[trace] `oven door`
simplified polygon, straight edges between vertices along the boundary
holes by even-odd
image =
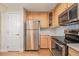
[[[55,51],[54,51],[56,56],[65,56],[65,45],[62,44],[58,42],[55,42]]]

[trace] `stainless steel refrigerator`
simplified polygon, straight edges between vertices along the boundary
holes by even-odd
[[[35,20],[31,21],[30,20],[26,22],[26,35],[25,46],[25,50],[39,50],[39,43],[40,39],[39,41],[40,37],[39,33],[40,29],[40,22]]]

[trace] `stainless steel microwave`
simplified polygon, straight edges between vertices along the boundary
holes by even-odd
[[[74,4],[61,14],[59,16],[59,24],[62,25],[67,25],[79,23],[79,4],[77,3]],[[63,13],[64,13],[64,14],[63,15]]]
[[[64,11],[64,12],[60,14],[58,20],[59,18],[59,24],[61,25],[65,25],[67,23],[68,19],[68,11]]]
[[[78,20],[79,20],[79,15],[78,17],[79,13],[79,5],[77,4],[75,4],[71,6],[68,10],[69,18],[69,22],[74,22]]]

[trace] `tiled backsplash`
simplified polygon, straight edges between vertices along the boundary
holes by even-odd
[[[75,24],[77,25],[64,26],[61,26],[57,28],[49,29],[44,29],[40,31],[42,32],[39,32],[43,35],[47,35],[54,36],[64,36],[65,35],[64,32],[65,29],[79,29],[79,24]]]
[[[65,35],[64,32],[65,29],[79,29],[79,24],[75,24],[77,25],[64,26],[61,26],[57,28],[53,29],[51,29],[50,34],[54,36],[64,36]],[[52,32],[52,33],[51,34],[51,32]]]
[[[50,35],[50,29],[41,29],[40,32],[41,35]]]

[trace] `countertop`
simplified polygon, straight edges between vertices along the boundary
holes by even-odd
[[[67,44],[69,47],[79,52],[79,43],[74,43],[72,44]]]
[[[54,39],[61,42],[61,43],[65,44],[65,40],[64,42],[65,36],[52,36],[51,35],[52,39]]]

